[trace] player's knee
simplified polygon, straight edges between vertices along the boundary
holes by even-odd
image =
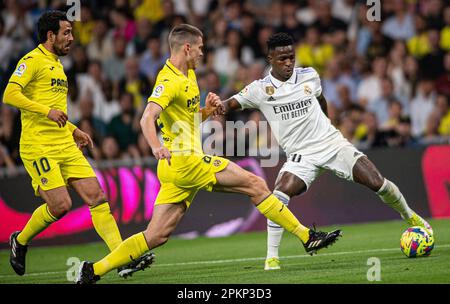
[[[274,189],[285,194],[291,198],[299,194],[296,190],[295,192],[292,186],[291,188],[289,185],[283,185],[285,184],[280,185],[277,185]]]
[[[58,201],[53,204],[49,205],[49,210],[51,214],[55,217],[59,219],[61,218],[71,210],[72,204],[70,197],[62,197],[64,198],[59,198]]]

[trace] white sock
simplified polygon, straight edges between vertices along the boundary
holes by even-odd
[[[279,225],[273,222],[268,219],[267,222],[267,258],[271,258],[274,257],[279,258],[279,248],[281,241],[284,229]],[[275,190],[273,193],[281,202],[288,206],[290,197],[284,193],[280,191]]]
[[[377,193],[377,194],[381,199],[382,201],[395,210],[400,213],[401,217],[406,220],[413,216],[413,211],[409,207],[404,197],[396,185],[390,181],[384,178],[384,183]]]

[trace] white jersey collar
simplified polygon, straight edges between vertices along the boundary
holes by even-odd
[[[269,75],[271,83],[273,84],[275,88],[278,88],[284,84],[282,83],[288,83],[295,84],[297,81],[297,74],[295,69],[295,67],[291,76],[288,80],[284,82],[277,79],[272,75],[272,68],[269,72]]]

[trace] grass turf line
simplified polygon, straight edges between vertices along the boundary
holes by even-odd
[[[285,233],[280,250],[282,270],[278,271],[264,271],[263,266],[266,248],[266,232],[241,234],[223,238],[200,238],[192,240],[172,239],[164,246],[155,250],[157,262],[148,270],[134,274],[132,278],[125,280],[121,278],[113,271],[104,277],[99,283],[163,283],[171,284],[190,283],[287,283],[291,284],[304,283],[368,283],[366,274],[371,266],[366,264],[369,257],[378,257],[381,262],[381,283],[450,283],[450,220],[431,220],[435,236],[436,245],[430,257],[411,259],[406,258],[399,249],[399,238],[406,226],[402,221],[395,221],[327,227],[320,227],[321,231],[339,227],[343,229],[344,235],[336,244],[320,251],[318,255],[312,257],[305,255],[303,247],[293,235]],[[9,251],[0,251],[0,283],[68,283],[66,273],[70,266],[66,265],[68,258],[73,257],[95,261],[107,254],[107,249],[103,242],[83,245],[38,248],[30,246],[27,258],[27,275],[23,277],[15,275],[9,264]]]

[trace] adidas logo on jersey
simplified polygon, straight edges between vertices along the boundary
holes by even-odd
[[[276,99],[272,96],[271,96],[266,100],[269,101],[276,101]]]

